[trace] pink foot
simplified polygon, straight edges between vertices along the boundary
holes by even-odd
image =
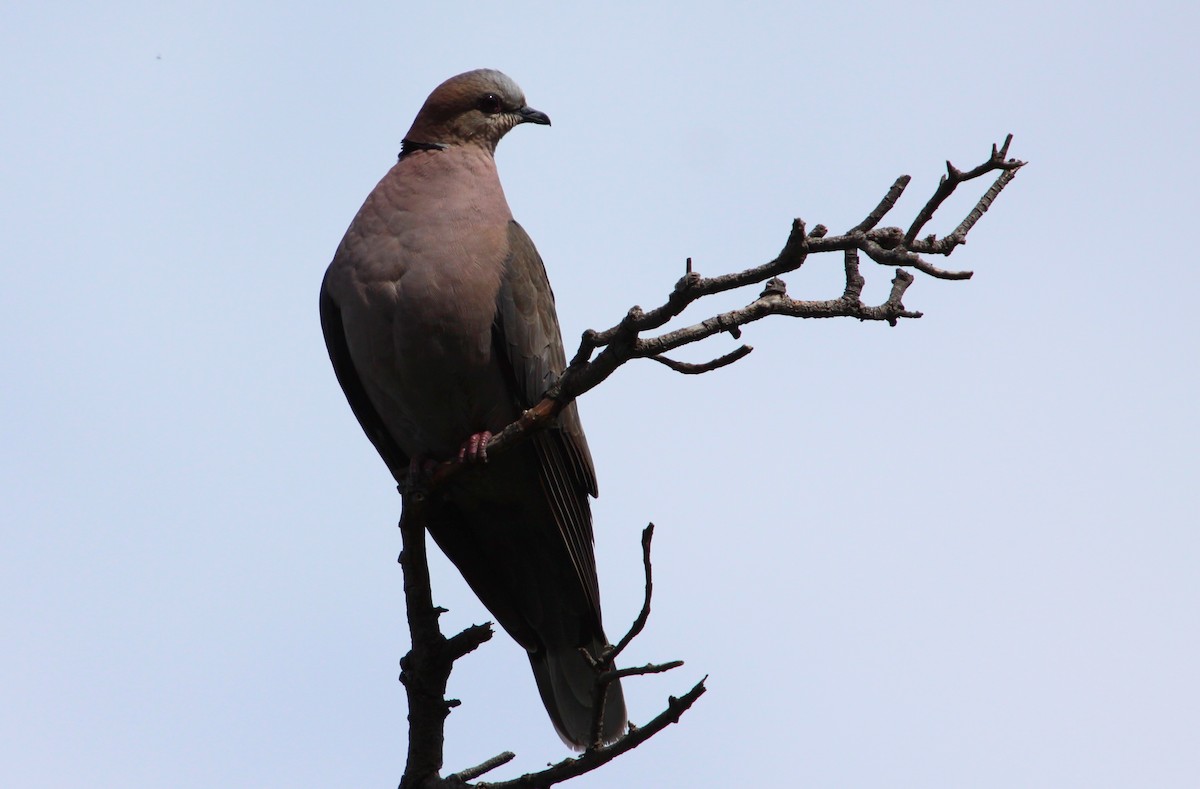
[[[486,449],[487,443],[492,439],[492,433],[487,430],[471,435],[460,447],[457,457],[459,461],[469,463],[486,463],[488,459]]]

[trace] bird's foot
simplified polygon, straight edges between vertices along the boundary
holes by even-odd
[[[493,435],[490,431],[485,430],[474,434],[464,441],[457,454],[457,458],[460,462],[471,463],[486,463],[488,459],[486,448]]]
[[[437,462],[422,456],[410,458],[407,472],[398,486],[402,496],[411,496],[418,500],[423,499],[437,466]]]

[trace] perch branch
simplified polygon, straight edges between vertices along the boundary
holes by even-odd
[[[403,547],[400,558],[411,641],[411,649],[401,660],[401,681],[405,687],[409,711],[409,740],[406,766],[399,789],[416,789],[436,780],[443,763],[445,718],[458,702],[445,697],[448,679],[455,661],[472,651],[492,637],[491,625],[474,625],[448,639],[442,634],[438,621],[444,610],[433,605],[427,558],[424,526],[421,517],[421,503],[406,496],[400,523]]]
[[[690,257],[684,272],[663,304],[648,311],[634,305],[616,325],[604,330],[586,330],[567,369],[534,406],[488,441],[485,452],[490,456],[508,449],[525,435],[552,423],[563,407],[607,378],[619,367],[633,359],[649,358],[681,373],[698,374],[718,369],[744,358],[751,350],[747,345],[702,364],[679,362],[663,354],[724,332],[738,338],[742,326],[772,315],[811,319],[846,317],[897,325],[900,320],[921,318],[923,313],[905,307],[902,299],[914,279],[908,268],[937,279],[954,280],[970,279],[973,272],[940,268],[922,256],[950,256],[1025,163],[1007,156],[1013,135],[1008,135],[1001,146],[994,145],[987,160],[964,172],[947,163],[947,173],[907,229],[878,226],[910,184],[909,176],[898,177],[876,207],[860,222],[842,235],[830,235],[823,224],[807,232],[803,220],[795,219],[781,251],[772,261],[737,272],[707,278],[694,271]],[[840,251],[844,255],[846,283],[841,297],[824,300],[790,299],[779,276],[799,269],[810,255]],[[949,236],[916,238],[949,196],[963,184],[995,171],[1000,174]],[[648,337],[641,335],[661,328],[703,297],[759,283],[767,284],[760,296],[741,308],[721,313],[687,327]],[[859,252],[879,264],[897,267],[889,296],[882,304],[866,305],[860,298],[866,281],[859,268]],[[446,461],[437,466],[425,486],[437,485],[464,465],[459,461]]]

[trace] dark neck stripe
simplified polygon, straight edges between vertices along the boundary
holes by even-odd
[[[407,139],[402,139],[401,150],[398,159],[403,159],[408,155],[416,151],[424,151],[426,150],[435,151],[447,149],[447,145],[439,143],[434,143],[420,142]]]

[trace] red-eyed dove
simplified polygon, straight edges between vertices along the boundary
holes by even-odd
[[[566,364],[552,293],[540,256],[507,205],[493,157],[496,144],[512,127],[525,122],[549,125],[548,116],[527,106],[522,91],[509,77],[495,70],[477,70],[448,79],[431,93],[403,141],[401,157],[370,194],[347,231],[324,278],[320,299],[322,329],[336,375],[360,424],[398,481],[427,461],[459,456],[476,462],[432,491],[426,508],[428,531],[500,624],[528,653],[540,695],[559,736],[578,749],[590,744],[595,673],[578,648],[597,653],[607,642],[602,628],[589,499],[597,493],[593,464],[574,404],[563,411],[557,425],[482,463],[480,444],[538,401]],[[626,714],[620,685],[612,683],[606,701],[602,738],[609,742],[624,733]]]

